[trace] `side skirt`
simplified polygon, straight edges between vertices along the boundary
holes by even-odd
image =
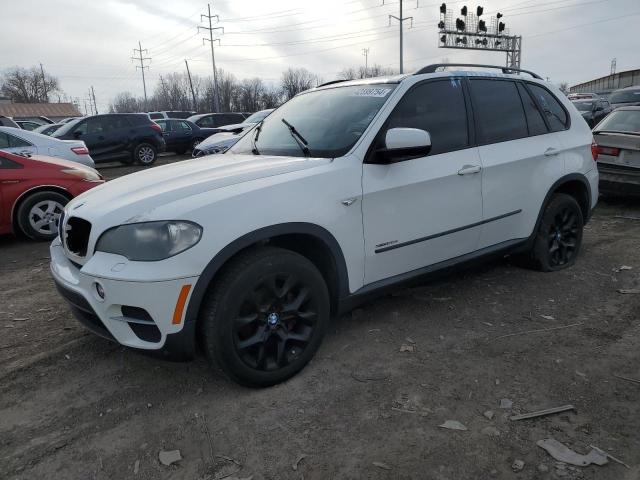
[[[480,264],[505,254],[525,250],[529,243],[529,238],[506,241],[457,257],[401,274],[366,285],[352,294],[339,300],[338,314],[342,315],[362,304],[391,290],[396,289],[412,281],[431,281],[440,277],[465,268],[475,263]]]

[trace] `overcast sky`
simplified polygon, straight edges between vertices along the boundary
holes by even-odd
[[[173,72],[184,72],[184,58],[189,59],[192,74],[211,76],[210,51],[197,32],[201,13],[206,13],[207,0],[100,0],[0,0],[2,15],[0,69],[13,66],[29,67],[42,62],[46,70],[59,78],[63,90],[70,96],[79,98],[81,107],[90,85],[94,86],[99,110],[105,111],[109,101],[117,92],[126,91],[142,96],[141,75],[130,58],[139,40],[152,59],[147,72],[148,90],[152,91],[160,76]],[[219,0],[212,3],[212,12],[219,15],[224,32],[216,49],[217,67],[234,73],[239,78],[259,76],[268,82],[277,82],[281,72],[290,66],[307,68],[326,81],[333,79],[345,67],[364,65],[362,49],[369,48],[369,62],[398,68],[398,26],[394,19],[389,27],[388,14],[398,15],[399,0],[302,0]],[[473,12],[478,4],[484,6],[485,18],[500,11],[511,33],[523,36],[522,68],[531,69],[557,83],[564,81],[574,84],[608,74],[612,57],[617,59],[617,71],[640,68],[639,0],[488,0],[477,3],[458,1],[445,3],[458,14],[464,4]],[[440,3],[433,0],[404,0],[404,16],[413,16],[413,27],[405,30],[405,72],[447,58],[451,61],[504,64],[505,53],[438,49],[437,30]]]

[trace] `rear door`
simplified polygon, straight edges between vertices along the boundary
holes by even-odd
[[[525,88],[517,81],[500,78],[470,78],[469,83],[478,133],[479,151],[483,167],[482,185],[483,199],[483,226],[478,248],[490,247],[512,240],[528,238],[532,232],[543,201],[552,184],[564,174],[564,163],[558,155],[562,147],[555,132],[550,131],[538,107]]]
[[[101,116],[90,117],[76,126],[73,132],[73,137],[84,141],[90,151],[90,155],[96,159],[107,158],[110,150],[109,141],[107,137],[105,117]]]
[[[365,283],[369,284],[391,276],[398,275],[469,253],[477,248],[482,217],[481,166],[477,148],[473,146],[472,130],[467,113],[467,105],[463,82],[459,79],[452,78],[444,80],[427,81],[414,86],[405,94],[393,111],[377,138],[375,148],[380,147],[388,129],[399,127],[424,129],[430,133],[433,148],[428,155],[387,165],[365,163],[363,167],[363,216],[365,243]]]

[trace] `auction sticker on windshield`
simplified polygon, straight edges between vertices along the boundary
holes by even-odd
[[[362,88],[354,91],[353,94],[354,96],[373,97],[384,97],[392,90],[389,88]]]

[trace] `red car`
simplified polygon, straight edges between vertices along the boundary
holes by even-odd
[[[0,234],[21,232],[28,237],[37,240],[53,240],[57,235],[58,221],[65,205],[72,198],[96,186],[104,183],[102,176],[95,170],[80,164],[56,158],[40,156],[26,157],[16,155],[0,150]]]

